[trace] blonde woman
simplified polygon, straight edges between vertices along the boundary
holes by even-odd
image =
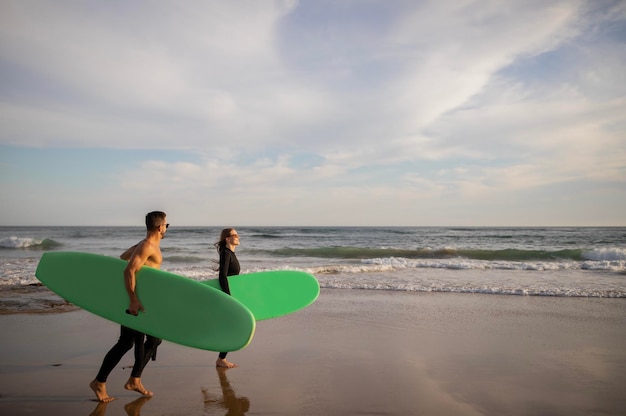
[[[235,253],[236,248],[239,244],[239,236],[237,232],[234,228],[226,228],[221,231],[220,240],[214,244],[219,254],[219,282],[222,290],[226,293],[230,295],[228,276],[238,275],[240,272],[240,266]],[[226,360],[227,352],[220,352],[216,364],[217,367],[226,368],[233,368],[239,366]]]

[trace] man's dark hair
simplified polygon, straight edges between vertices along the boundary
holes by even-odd
[[[152,231],[157,229],[164,222],[166,217],[166,213],[161,211],[152,211],[146,215],[146,226],[148,231]]]

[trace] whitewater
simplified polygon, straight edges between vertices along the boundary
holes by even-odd
[[[237,251],[243,272],[286,269],[302,270],[314,274],[324,289],[373,290],[535,296],[626,298],[626,227],[269,227],[237,226],[242,241]],[[57,302],[36,279],[35,270],[40,257],[45,251],[75,251],[117,256],[144,237],[145,229],[139,227],[0,227],[0,311],[11,311],[17,303],[21,309],[45,307],[46,302]],[[216,278],[214,259],[218,257],[212,244],[217,240],[221,227],[177,227],[173,218],[172,224],[162,244],[164,258],[163,269],[197,280]]]

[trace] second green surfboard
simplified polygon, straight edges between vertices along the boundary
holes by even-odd
[[[278,271],[266,271],[232,276],[228,277],[231,295],[249,309],[257,321],[283,316],[307,307],[315,301],[319,295],[320,289],[317,279],[311,274],[299,271],[280,270]],[[211,287],[221,290],[218,278],[201,282]]]

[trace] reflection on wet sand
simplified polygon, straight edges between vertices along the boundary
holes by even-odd
[[[208,389],[202,388],[203,396],[204,394],[205,411],[211,410],[213,408],[219,408],[226,409],[226,416],[237,416],[244,415],[250,409],[250,402],[248,398],[244,396],[238,397],[235,391],[232,387],[226,375],[227,368],[216,368],[220,382],[222,393],[222,397],[217,399],[217,395],[213,395],[209,393]]]
[[[126,404],[124,408],[128,416],[140,416],[140,410],[143,405],[153,397],[147,396],[143,396],[138,398],[133,401]],[[110,402],[98,402],[96,407],[90,414],[90,416],[106,416],[106,409]]]

